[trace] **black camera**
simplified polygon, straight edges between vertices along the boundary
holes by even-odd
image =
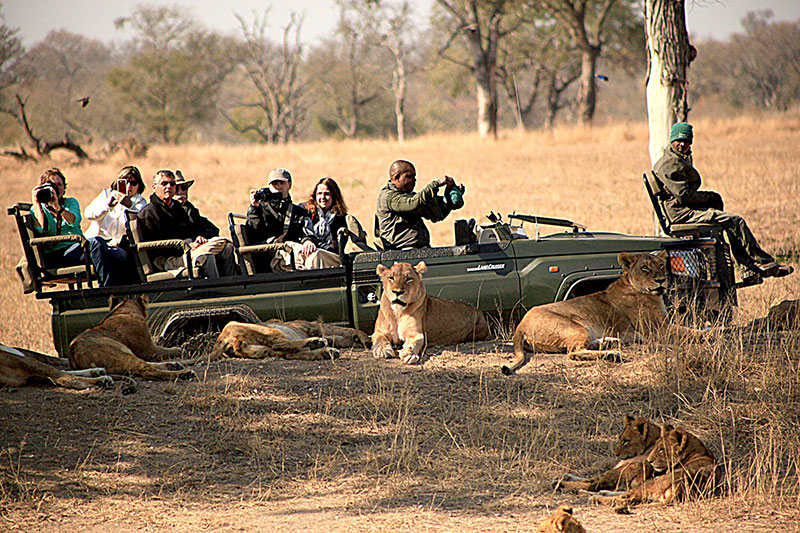
[[[52,183],[48,182],[37,187],[35,195],[36,201],[40,203],[48,203],[52,201],[56,196],[56,192],[55,187]]]
[[[268,201],[272,198],[274,194],[268,187],[264,187],[255,191],[254,196],[254,200],[260,202],[264,201]]]

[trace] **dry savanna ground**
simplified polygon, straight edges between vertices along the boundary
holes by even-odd
[[[393,531],[401,528],[428,531],[529,531],[561,503],[570,503],[588,531],[800,531],[800,436],[800,341],[796,332],[730,333],[705,346],[639,345],[626,348],[626,363],[573,362],[562,356],[537,355],[515,378],[501,377],[498,367],[512,356],[505,340],[430,349],[424,366],[409,367],[356,350],[333,362],[227,361],[197,368],[200,379],[193,383],[141,383],[137,394],[123,397],[119,390],[63,391],[44,384],[0,392],[0,530],[200,530]],[[248,189],[262,185],[270,168],[283,165],[295,175],[293,197],[301,200],[320,176],[330,175],[340,183],[352,212],[370,229],[375,198],[392,160],[403,157],[416,163],[421,184],[447,173],[467,184],[465,216],[480,219],[490,210],[567,217],[597,229],[643,234],[652,233],[651,211],[640,178],[648,166],[646,125],[626,124],[612,127],[520,134],[508,131],[496,142],[465,135],[431,135],[401,144],[378,141],[329,142],[283,146],[156,146],[144,160],[128,161],[122,157],[76,166],[69,157],[28,165],[0,159],[2,207],[27,199],[38,176],[48,165],[62,166],[69,180],[68,192],[85,206],[124,164],[136,163],[147,177],[160,168],[179,168],[196,183],[190,193],[202,212],[224,228],[226,212],[246,210]],[[800,115],[793,114],[696,121],[695,161],[707,187],[722,192],[728,208],[745,216],[765,247],[797,266],[800,255]],[[642,505],[626,516],[588,503],[585,495],[552,492],[549,481],[562,472],[592,473],[610,461],[609,446],[628,413],[686,426],[705,441],[725,468],[725,482],[716,497],[665,507]],[[48,304],[23,295],[11,271],[21,251],[11,217],[0,217],[0,342],[53,353]],[[800,297],[800,274],[742,290],[734,324],[744,324],[783,299]],[[450,220],[432,227],[435,245],[453,242]]]

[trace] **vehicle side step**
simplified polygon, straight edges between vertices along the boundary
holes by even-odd
[[[736,289],[758,285],[764,283],[764,278],[760,274],[754,273],[749,273],[743,277],[741,281],[735,284]]]

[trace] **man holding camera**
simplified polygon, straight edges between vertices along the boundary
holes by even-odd
[[[34,232],[42,236],[75,235],[83,235],[81,228],[81,210],[77,199],[64,196],[66,188],[66,178],[58,168],[52,168],[45,171],[40,178],[40,184],[32,190],[32,202],[31,213],[34,219]],[[94,266],[101,286],[119,285],[124,282],[125,262],[126,253],[115,246],[109,246],[103,238],[92,237],[88,239],[90,258]],[[43,253],[44,264],[48,267],[63,267],[79,265],[85,261],[84,248],[77,242],[56,243]]]
[[[292,199],[289,193],[292,186],[292,177],[288,170],[281,168],[276,168],[270,172],[267,187],[250,191],[250,205],[247,212],[247,226],[250,231],[250,236],[254,243],[291,242],[303,243],[307,241],[314,245],[304,229],[304,218],[311,216],[304,207],[292,203]]]
[[[433,180],[418,193],[414,193],[416,182],[416,171],[413,164],[404,160],[397,160],[392,163],[389,170],[389,183],[381,190],[377,200],[377,207],[375,221],[375,237],[380,239],[385,249],[419,248],[430,246],[430,235],[423,219],[428,219],[434,222],[442,221],[453,210],[460,209],[464,204],[463,199],[464,185],[457,185],[453,177],[445,176],[440,180]],[[445,186],[444,196],[438,196],[438,190]]]

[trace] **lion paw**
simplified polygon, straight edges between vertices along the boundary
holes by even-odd
[[[399,355],[404,364],[413,364],[418,363],[420,359],[419,355],[411,351],[402,350]]]
[[[330,347],[325,349],[321,352],[324,359],[328,359],[333,360],[340,358],[340,351],[335,348]]]
[[[313,337],[305,340],[305,345],[306,349],[311,350],[317,350],[328,347],[328,342],[325,338],[319,337]]]
[[[88,371],[90,376],[94,378],[98,378],[101,377],[106,376],[106,372],[105,368],[91,368],[86,371]]]
[[[390,359],[396,356],[394,349],[388,344],[382,344],[374,347],[373,352],[373,356],[376,358]]]
[[[129,395],[137,392],[138,387],[135,380],[127,376],[123,376],[121,383],[120,391],[122,395]]]
[[[178,379],[182,380],[183,381],[195,381],[197,380],[197,376],[195,372],[194,371],[190,369],[186,369],[186,370],[182,372],[178,375]]]
[[[184,370],[185,367],[180,363],[173,361],[169,362],[166,362],[165,365],[166,369],[172,371],[180,371]]]
[[[114,379],[110,376],[102,375],[97,377],[96,385],[100,387],[106,389],[110,389],[114,387]]]

